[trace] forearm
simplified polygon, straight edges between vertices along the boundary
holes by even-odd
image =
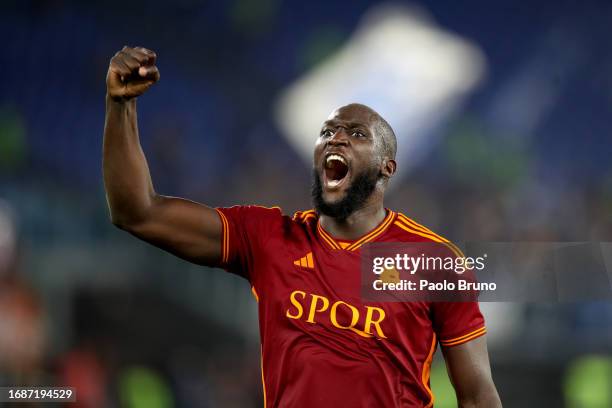
[[[156,55],[153,51],[140,47],[125,47],[111,58],[106,79],[107,91],[103,151],[103,177],[111,218],[114,224],[140,238],[189,261],[205,265],[218,265],[222,255],[223,228],[218,212],[207,206],[183,199],[161,196],[155,193],[146,159],[139,141],[136,106],[136,98],[144,94],[160,77],[159,71],[155,65]]]
[[[104,183],[112,222],[122,228],[138,222],[144,218],[155,198],[155,195],[148,166],[139,141],[136,106],[136,98],[125,101],[116,101],[107,95],[106,100],[106,112],[103,148],[103,167]]]

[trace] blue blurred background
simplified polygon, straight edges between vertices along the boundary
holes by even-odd
[[[71,385],[78,388],[78,407],[253,407],[262,405],[256,306],[246,282],[220,271],[193,266],[134,239],[110,225],[101,178],[101,154],[106,69],[111,56],[124,45],[140,45],[157,51],[161,81],[138,101],[141,137],[158,193],[183,196],[215,206],[249,203],[280,206],[288,213],[310,207],[310,170],[303,147],[288,135],[286,115],[307,116],[294,102],[313,89],[308,79],[327,77],[341,53],[360,41],[355,33],[374,32],[377,26],[366,18],[382,6],[375,1],[358,0],[350,2],[257,0],[106,3],[106,1],[3,1],[0,7],[0,377],[0,385]],[[467,47],[479,63],[468,72],[454,63],[444,67],[458,79],[471,73],[474,80],[454,93],[439,80],[389,96],[378,89],[398,89],[394,79],[376,78],[375,92],[355,92],[369,82],[367,70],[354,73],[336,87],[387,115],[400,138],[400,165],[407,169],[393,184],[386,203],[456,241],[612,241],[612,47],[612,4],[605,1],[468,1],[385,3],[427,22],[427,27]],[[492,303],[481,305],[489,324],[489,343],[494,377],[505,407],[612,407],[612,305],[608,303],[536,304]],[[395,52],[387,60],[365,60],[375,77],[377,63],[407,67],[420,60],[391,35],[382,42]],[[438,407],[453,407],[455,401],[439,357],[431,374]],[[429,87],[444,91],[432,112],[414,118],[409,114],[421,108]],[[330,112],[337,99],[316,93],[312,110]],[[414,85],[423,71],[408,69],[406,86]],[[438,57],[441,49],[428,45],[424,55]],[[319,128],[311,128],[313,144]]]

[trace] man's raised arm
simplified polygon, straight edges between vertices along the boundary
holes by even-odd
[[[220,258],[222,229],[220,220],[214,209],[188,200],[160,195],[155,192],[146,160],[139,141],[136,106],[136,98],[159,80],[159,71],[155,65],[156,57],[155,53],[144,48],[125,47],[111,59],[106,81],[107,88],[103,154],[104,183],[111,217],[113,224],[150,243],[189,261],[206,265],[216,264]]]

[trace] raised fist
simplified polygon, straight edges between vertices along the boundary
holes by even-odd
[[[158,81],[160,77],[159,70],[155,65],[156,59],[156,55],[153,51],[140,47],[133,48],[124,46],[123,49],[116,53],[111,60],[106,78],[107,94],[115,100],[127,100],[141,95],[152,85]]]

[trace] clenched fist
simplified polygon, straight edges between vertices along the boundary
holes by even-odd
[[[160,79],[159,69],[155,65],[156,59],[156,55],[153,51],[140,47],[133,48],[124,46],[122,50],[116,53],[111,60],[106,79],[107,93],[113,100],[127,100],[141,95],[152,85]]]

